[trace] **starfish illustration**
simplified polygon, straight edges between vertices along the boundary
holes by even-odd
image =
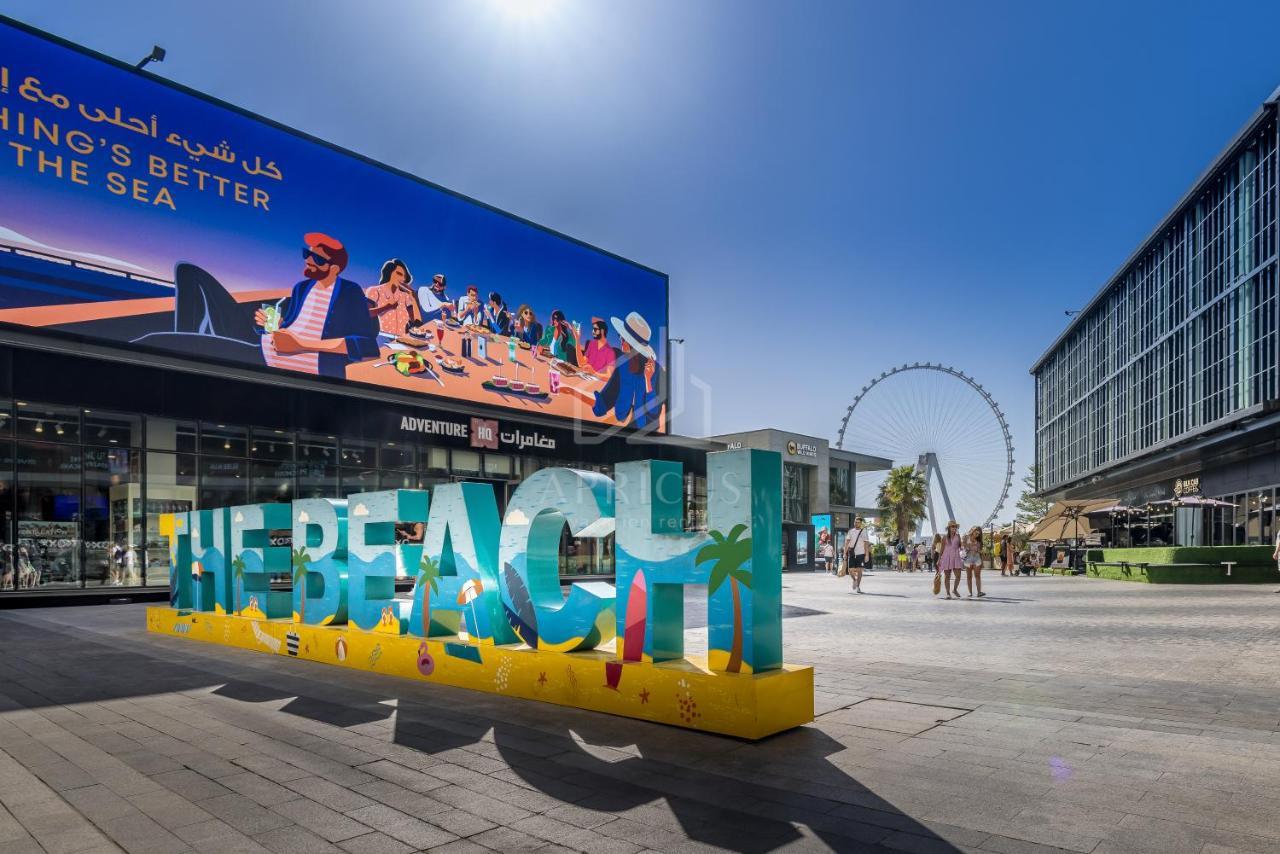
[[[547,677],[545,672],[540,672],[540,675],[537,681],[540,686],[544,686],[547,682]]]
[[[639,694],[640,700],[642,704],[647,704],[649,700],[650,695],[646,687]]]

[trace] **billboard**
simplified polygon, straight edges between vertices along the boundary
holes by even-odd
[[[235,363],[288,376],[300,374],[609,425],[665,431],[664,370],[668,304],[666,276],[415,178],[0,17],[0,322],[212,363]]]

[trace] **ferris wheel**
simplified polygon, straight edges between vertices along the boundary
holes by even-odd
[[[923,536],[926,519],[934,532],[941,532],[950,518],[961,522],[962,529],[974,524],[985,526],[993,522],[1008,498],[1014,474],[1013,446],[1008,424],[994,397],[974,379],[956,368],[940,364],[914,363],[890,368],[863,386],[847,409],[839,427],[836,447],[891,459],[895,466],[913,464],[926,480],[926,518],[921,519],[915,535]],[[885,473],[871,473],[857,476],[857,501],[864,506],[877,495]]]

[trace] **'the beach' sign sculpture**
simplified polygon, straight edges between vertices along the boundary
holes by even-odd
[[[518,485],[501,520],[490,484],[450,483],[427,490],[399,490],[354,494],[344,500],[316,499],[200,510],[163,517],[162,530],[170,542],[171,607],[149,608],[148,629],[188,638],[756,739],[810,721],[813,716],[813,669],[783,664],[781,628],[781,460],[774,452],[738,449],[708,456],[708,532],[685,531],[683,523],[683,475],[679,464],[661,460],[617,464],[615,480],[595,472],[552,468],[538,471]],[[560,535],[566,526],[573,538],[613,538],[617,584],[578,581],[562,594],[559,572]],[[684,587],[706,587],[708,616],[706,660],[684,657]],[[415,578],[411,599],[396,598],[395,578]],[[270,532],[292,530],[292,546],[271,545]],[[272,589],[271,577],[291,576],[292,590]]]

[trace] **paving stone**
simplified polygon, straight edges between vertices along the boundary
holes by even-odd
[[[407,854],[415,850],[411,846],[378,832],[373,832],[339,842],[338,847],[350,854]]]
[[[292,821],[259,805],[242,795],[232,793],[202,801],[199,805],[208,812],[245,834],[251,836],[270,830],[290,825]]]
[[[294,800],[275,805],[271,809],[300,826],[331,842],[341,841],[368,833],[372,828],[365,825],[323,805],[305,798]]]
[[[349,817],[417,849],[427,849],[453,841],[458,837],[437,827],[381,804],[375,804],[348,812]]]
[[[254,837],[257,842],[276,854],[341,854],[341,850],[303,827],[291,826],[259,834]]]

